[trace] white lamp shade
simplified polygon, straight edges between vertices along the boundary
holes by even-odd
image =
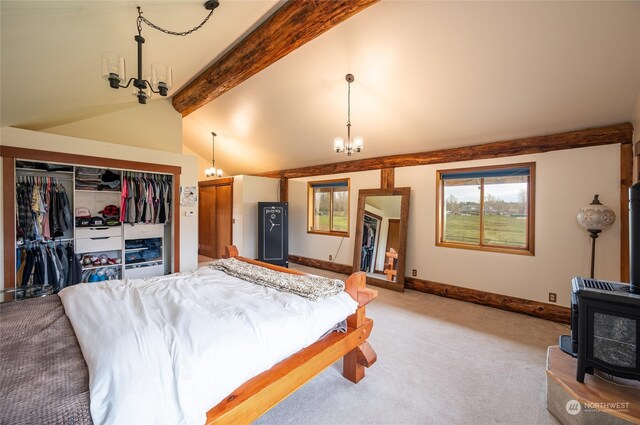
[[[362,136],[358,136],[354,137],[353,145],[355,151],[357,152],[361,152],[363,148],[364,143],[363,138]]]
[[[614,224],[616,217],[614,212],[608,207],[600,203],[598,196],[596,194],[592,203],[580,209],[577,215],[577,219],[580,225],[586,229],[591,230],[602,230]]]
[[[102,70],[101,75],[103,79],[108,80],[111,75],[117,76],[121,82],[126,80],[126,76],[125,61],[123,57],[114,52],[104,51],[102,54]]]
[[[156,91],[161,85],[165,86],[167,90],[170,90],[172,86],[172,71],[170,67],[164,64],[155,63],[151,65],[152,77],[151,82]]]
[[[334,148],[335,152],[339,153],[343,151],[345,146],[344,145],[344,139],[341,137],[338,137],[334,138]]]

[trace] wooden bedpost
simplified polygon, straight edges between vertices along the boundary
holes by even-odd
[[[229,245],[225,246],[224,258],[229,258],[236,257],[239,255],[237,247],[234,245]]]
[[[378,290],[366,288],[366,274],[363,272],[353,273],[347,280],[345,290],[352,298],[358,302],[358,307],[355,313],[347,318],[347,324],[348,328],[360,329],[361,334],[362,343],[343,357],[343,376],[356,384],[365,376],[364,368],[369,367],[377,361],[377,356],[374,350],[366,340],[368,337],[367,330],[363,328],[366,319],[365,310],[365,306],[378,295]]]

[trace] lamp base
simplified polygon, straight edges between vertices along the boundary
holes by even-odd
[[[590,276],[593,280],[594,277],[595,261],[595,248],[596,240],[602,231],[601,229],[587,229],[592,239],[591,260],[591,271]]]
[[[601,229],[587,229],[589,233],[591,238],[596,239],[602,231]]]

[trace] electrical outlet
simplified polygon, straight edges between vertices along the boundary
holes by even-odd
[[[557,294],[555,293],[550,292],[549,295],[549,302],[556,302],[557,300]]]
[[[332,255],[329,255],[329,260],[332,261]]]
[[[415,276],[413,277],[417,276],[417,271],[418,270],[414,269],[412,271],[412,276]]]

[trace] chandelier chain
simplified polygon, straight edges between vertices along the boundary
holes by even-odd
[[[348,120],[347,122],[349,126],[350,124],[350,85],[351,83],[349,81],[348,86]]]
[[[181,32],[177,32],[165,29],[153,23],[143,16],[139,6],[138,9],[139,13],[138,22],[138,28],[139,34],[141,31],[141,22],[143,22],[149,26],[164,33],[171,35],[178,36],[185,36],[190,34],[200,29],[209,19],[213,13],[213,9],[210,10],[209,13],[201,23],[195,27],[189,30]]]

